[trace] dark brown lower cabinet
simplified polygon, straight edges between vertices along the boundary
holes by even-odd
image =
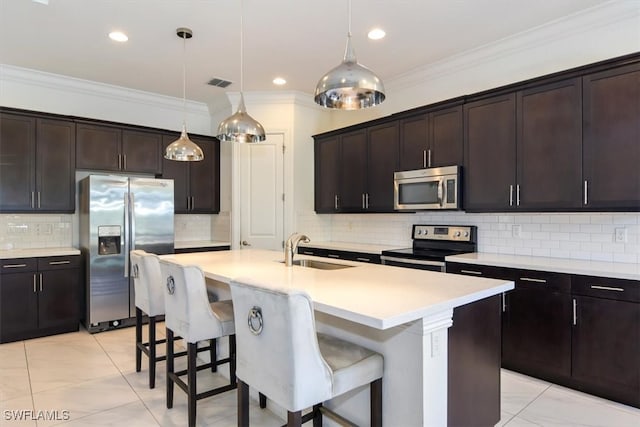
[[[500,328],[501,316],[500,312],[501,296],[493,296],[455,309],[453,315],[453,323],[448,332],[448,425],[457,427],[472,426],[476,427],[496,425],[501,419],[500,402],[500,376],[501,358],[500,345],[501,339]]]
[[[483,266],[447,262],[447,272],[480,277],[498,278],[515,281],[516,288],[504,295],[502,318],[502,367],[640,408],[640,285],[639,281]]]
[[[29,258],[5,260],[0,261],[0,343],[27,339],[78,330],[80,311],[79,297],[80,293],[80,256],[67,256],[65,257]]]
[[[506,293],[504,297],[502,324],[502,367],[553,381],[571,376],[571,280],[569,275],[525,270],[515,270],[515,289]]]
[[[572,332],[572,377],[578,389],[640,408],[640,283],[631,281],[605,279],[581,276],[574,277],[575,286],[573,299],[574,305],[574,318]]]

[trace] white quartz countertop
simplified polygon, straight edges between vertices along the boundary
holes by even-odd
[[[227,283],[234,279],[248,278],[261,281],[265,287],[287,287],[305,290],[312,298],[315,310],[378,329],[385,329],[407,323],[512,289],[514,282],[449,274],[341,260],[335,263],[351,265],[355,267],[336,270],[324,270],[295,266],[286,268],[282,262],[284,258],[283,253],[278,251],[252,250],[236,250],[168,255],[162,255],[162,259],[172,259],[179,263],[199,266],[208,278]],[[328,259],[297,254],[296,259],[309,258],[327,262]]]
[[[80,255],[80,250],[75,248],[67,247],[69,248],[38,248],[22,249],[0,250],[0,259],[10,259],[21,258],[40,257],[63,256],[76,255]]]
[[[470,253],[461,255],[447,256],[445,260],[448,262],[453,262],[480,265],[486,265],[513,268],[564,273],[635,280],[640,280],[640,264],[604,262],[544,257],[523,256],[517,255],[508,255],[485,253]]]
[[[298,247],[307,247],[323,249],[336,250],[355,252],[367,253],[380,255],[383,250],[391,250],[399,248],[399,246],[394,246],[370,244],[363,244],[344,242],[325,241],[319,242],[314,242],[312,241],[308,243],[300,243]],[[410,243],[405,247],[411,247]]]
[[[226,241],[204,240],[197,241],[176,241],[173,246],[177,249],[198,248],[227,246],[230,246],[230,242]]]

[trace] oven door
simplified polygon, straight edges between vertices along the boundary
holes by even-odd
[[[383,265],[395,266],[400,267],[424,270],[432,271],[445,272],[445,262],[436,261],[420,260],[382,255],[381,260]]]

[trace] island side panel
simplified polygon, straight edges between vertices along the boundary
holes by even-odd
[[[471,427],[494,426],[499,422],[501,416],[500,407],[501,328],[501,296],[498,295],[455,308],[453,313],[453,326],[449,328],[448,367],[448,426]]]

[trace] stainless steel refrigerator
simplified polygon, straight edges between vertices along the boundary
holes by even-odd
[[[130,275],[129,251],[135,249],[140,249],[160,255],[174,252],[174,197],[173,180],[106,175],[91,175],[80,181],[80,246],[86,262],[86,310],[85,325],[89,332],[97,332],[120,326],[133,325],[135,318],[135,304],[133,282]]]

